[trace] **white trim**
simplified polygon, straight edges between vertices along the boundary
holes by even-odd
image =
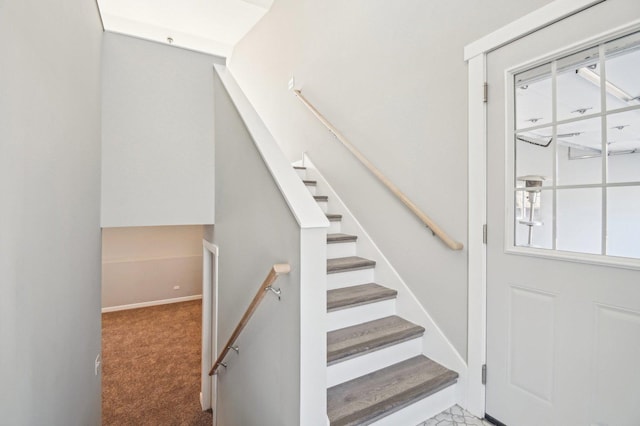
[[[473,42],[464,47],[464,60],[467,61],[476,56],[487,53],[525,36],[594,5],[601,3],[606,0],[556,0],[528,14]]]
[[[217,335],[218,331],[217,327],[218,321],[214,317],[218,312],[218,264],[219,250],[217,246],[203,239],[203,257],[202,292],[203,296],[202,309],[202,345],[201,368],[201,387],[200,398],[202,410],[215,409],[217,398],[217,381],[208,374],[210,368],[214,361],[214,357],[217,353]],[[217,421],[215,413],[213,419],[213,425],[215,426]]]
[[[180,297],[176,298],[166,299],[123,305],[102,308],[101,312],[104,313],[133,309],[155,306],[167,304],[177,303],[196,300],[202,299],[202,294],[196,295]]]
[[[134,263],[138,262],[159,261],[176,259],[197,258],[201,257],[201,254],[194,254],[190,255],[167,256],[149,257],[136,257],[116,259],[104,260],[102,262],[103,265],[123,263]]]
[[[479,417],[484,417],[485,397],[485,386],[478,380],[479,368],[486,361],[486,249],[482,242],[481,226],[486,223],[486,135],[487,129],[486,106],[483,101],[482,85],[485,81],[487,53],[598,3],[603,0],[556,0],[543,7],[471,43],[464,48],[464,59],[469,63],[468,80],[468,159],[468,223],[469,227],[468,246],[469,289],[468,294],[468,352],[467,356],[469,380],[467,388],[467,410]]]
[[[477,417],[484,418],[485,406],[485,387],[481,382],[482,366],[486,360],[486,247],[483,242],[483,227],[486,223],[486,132],[476,132],[475,129],[482,128],[486,122],[486,105],[483,101],[483,86],[486,74],[486,55],[479,55],[469,61],[469,100],[468,169],[468,231],[467,246],[469,254],[468,259],[468,344],[467,362],[468,366],[467,404],[464,408]]]
[[[520,247],[511,245],[503,251],[508,254],[519,255],[523,255],[560,261],[564,261],[619,268],[635,270],[640,270],[640,259],[629,258],[607,255],[571,252],[559,250],[545,249],[529,247]]]
[[[207,249],[208,251],[212,253],[217,257],[219,254],[219,250],[218,246],[211,243],[206,240],[203,240],[203,247]]]

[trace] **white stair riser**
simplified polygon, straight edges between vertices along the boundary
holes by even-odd
[[[384,348],[331,365],[327,367],[327,386],[330,387],[356,378],[397,363],[418,355],[422,354],[422,336],[414,339]]]
[[[312,195],[316,195],[317,193],[317,187],[312,185],[306,185],[306,187],[310,192]]]
[[[328,202],[326,201],[317,201],[317,203],[320,207],[323,212],[326,213],[328,212]]]
[[[364,269],[352,271],[327,274],[327,289],[331,290],[338,288],[354,286],[356,285],[374,282],[374,270],[370,268],[368,269]]]
[[[294,169],[298,175],[302,180],[306,180],[307,178],[307,173],[306,169],[300,170],[302,169]]]
[[[327,330],[331,331],[374,320],[390,316],[396,314],[395,298],[353,307],[329,312],[327,314]]]
[[[343,242],[339,243],[327,243],[327,258],[335,258],[352,256],[356,256],[356,242]]]
[[[410,425],[416,425],[438,414],[456,404],[455,391],[457,385],[453,385],[433,394],[379,420],[370,424],[373,426],[387,426]]]
[[[327,232],[330,233],[340,233],[341,231],[341,221],[330,221],[330,225]]]

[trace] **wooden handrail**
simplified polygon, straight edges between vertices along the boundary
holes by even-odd
[[[275,281],[279,275],[290,273],[290,264],[274,264],[245,312],[225,346],[225,347],[213,365],[209,373],[210,376],[216,373],[217,369],[222,365],[224,359],[233,346],[235,342],[250,319],[264,297],[265,293]]]
[[[385,176],[359,151],[303,96],[300,90],[294,90],[295,95],[302,101],[313,114],[350,152],[399,199],[439,238],[450,248],[454,250],[460,250],[464,248],[463,244],[453,239],[436,224],[423,212]]]

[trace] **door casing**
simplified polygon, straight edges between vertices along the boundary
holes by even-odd
[[[213,425],[215,426],[217,421],[216,413],[217,389],[217,384],[216,377],[209,376],[209,370],[213,364],[217,355],[217,335],[218,331],[217,327],[218,303],[218,262],[219,250],[218,246],[211,243],[203,238],[203,275],[202,298],[202,345],[201,368],[201,383],[200,400],[202,410],[213,409],[214,413],[213,420]]]

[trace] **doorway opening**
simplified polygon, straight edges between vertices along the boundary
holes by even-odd
[[[204,312],[203,292],[212,290],[203,282],[203,235],[205,230],[202,225],[172,226],[105,228],[102,233],[102,344],[102,388],[103,424],[144,423],[167,424],[212,424],[212,413],[204,411],[201,402],[201,366],[203,362],[203,324],[210,315]]]

